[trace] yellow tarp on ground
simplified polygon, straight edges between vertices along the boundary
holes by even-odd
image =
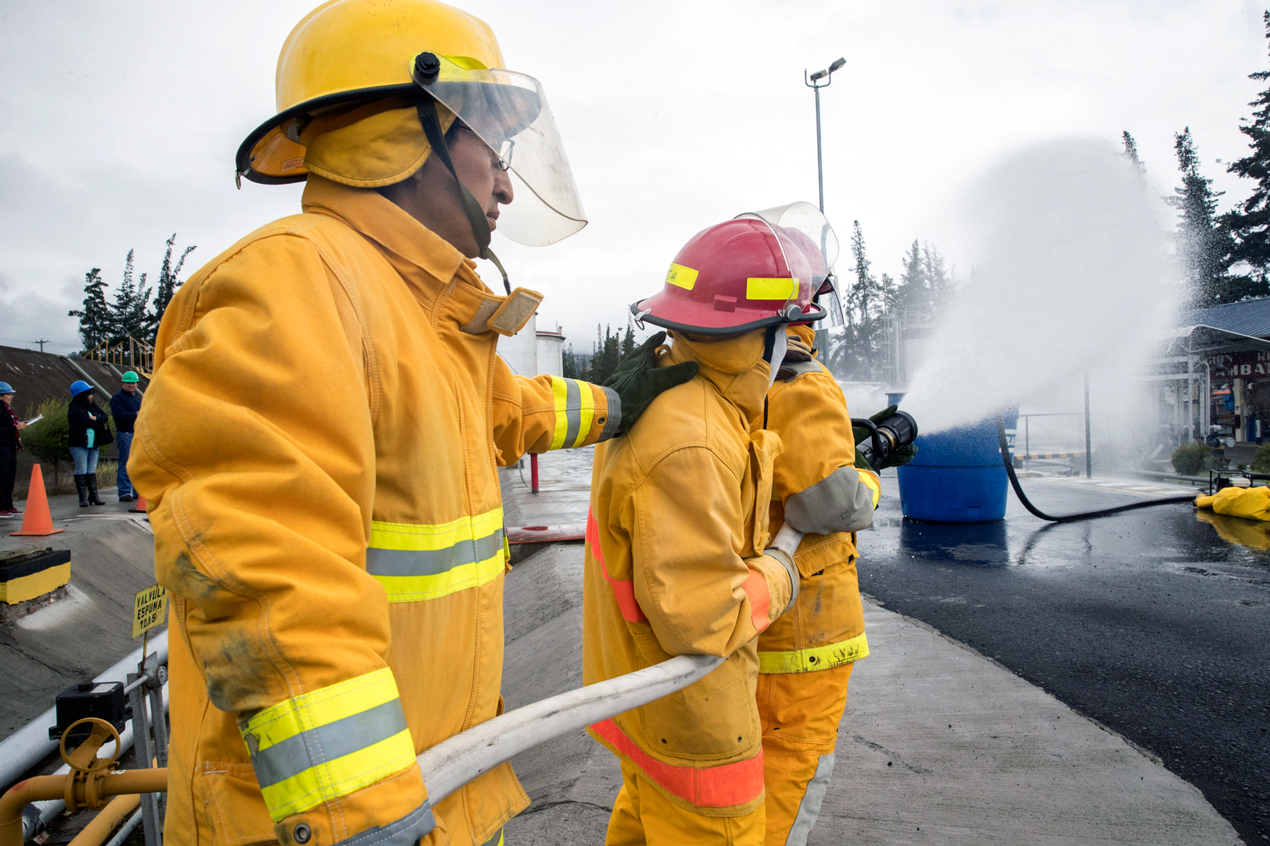
[[[1195,504],[1197,508],[1210,509],[1216,513],[1229,516],[1262,521],[1270,521],[1270,488],[1264,487],[1245,488],[1227,487],[1210,496],[1202,495],[1197,497]]]

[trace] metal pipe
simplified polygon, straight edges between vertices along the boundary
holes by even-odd
[[[475,778],[527,750],[687,687],[718,667],[726,659],[714,656],[682,655],[648,668],[542,700],[501,715],[439,743],[417,757],[424,778],[430,803],[435,805]]]
[[[68,791],[68,781],[75,777],[68,773],[64,775],[39,776],[20,782],[0,797],[0,846],[22,846],[25,837],[23,831],[23,811],[28,804],[37,801],[65,797]],[[167,787],[167,769],[142,769],[107,774],[99,777],[93,791],[98,797],[136,793],[165,792]],[[77,803],[87,800],[85,786],[82,782],[74,785],[74,793]]]
[[[55,708],[51,708],[0,743],[0,789],[6,788],[18,780],[25,773],[57,749],[57,740],[48,739],[48,729],[56,724]],[[132,672],[142,659],[142,650],[138,648],[93,680],[97,683],[125,680],[127,673]],[[148,651],[159,653],[159,664],[166,663],[168,655],[168,633],[166,629],[148,645]]]
[[[531,493],[535,494],[539,493],[539,474],[538,453],[530,453],[531,479]]]
[[[140,810],[137,810],[124,824],[122,828],[116,833],[105,846],[121,846],[129,837],[141,821],[142,817]]]
[[[823,214],[824,208],[823,174],[822,153],[821,126],[821,114],[819,92],[820,88],[817,84],[814,89],[815,99],[816,125],[818,172],[819,204],[819,209]]]
[[[1092,478],[1091,430],[1090,417],[1090,400],[1089,377],[1088,370],[1084,375],[1084,398],[1085,408],[1084,412],[1085,430],[1086,478]]]
[[[140,794],[128,794],[115,797],[71,840],[69,846],[100,846],[106,839],[130,814],[138,809],[141,799]]]
[[[28,839],[35,835],[37,826],[45,824],[65,808],[64,796],[36,802],[35,806],[38,810],[38,815],[33,814],[23,817],[24,838]],[[130,720],[120,733],[120,756],[132,747],[134,739],[133,724]],[[168,710],[169,685],[165,684],[162,690],[163,698],[163,708],[165,715]],[[58,776],[66,774],[71,770],[65,764],[52,774]],[[164,645],[166,650],[166,639]]]

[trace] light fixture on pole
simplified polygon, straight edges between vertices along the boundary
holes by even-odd
[[[823,214],[824,208],[823,171],[821,133],[821,124],[819,90],[831,84],[832,74],[845,64],[845,58],[840,57],[825,69],[812,73],[809,78],[805,69],[805,86],[814,88],[815,94],[816,124],[817,152],[819,193],[819,208]],[[823,85],[820,80],[824,80]]]

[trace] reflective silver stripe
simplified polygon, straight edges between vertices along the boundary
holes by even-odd
[[[336,842],[333,846],[413,846],[433,830],[435,823],[430,803],[425,800],[424,805],[387,826],[370,828],[348,839]]]
[[[594,386],[604,392],[607,400],[607,411],[604,427],[598,440],[602,441],[610,439],[616,435],[621,423],[621,400],[616,391],[606,387]]]
[[[815,773],[806,788],[795,819],[784,846],[805,846],[808,837],[817,820],[820,808],[827,789],[829,780],[835,765],[835,753],[820,756]]]
[[[452,547],[439,550],[392,550],[373,548],[367,549],[367,572],[373,576],[396,577],[427,576],[442,574],[462,565],[473,564],[488,560],[503,548],[503,533],[501,529],[490,535],[474,540],[464,540]]]
[[[793,606],[798,597],[801,583],[800,575],[792,558],[782,549],[774,547],[768,547],[765,551],[766,555],[778,561],[786,569],[791,585],[789,604],[778,614],[773,616],[773,618],[780,616]]]
[[[789,497],[785,504],[785,520],[802,533],[828,534],[859,531],[871,525],[873,513],[873,491],[861,482],[859,472],[853,467],[842,467],[820,482]]]
[[[399,699],[394,699],[367,710],[298,734],[272,746],[252,754],[252,763],[261,789],[281,782],[315,766],[324,764],[392,737],[407,728],[403,710]]]
[[[577,437],[581,422],[581,396],[579,382],[574,379],[565,379],[566,391],[565,410],[567,426],[563,448],[571,448]]]

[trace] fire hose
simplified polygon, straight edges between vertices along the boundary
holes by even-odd
[[[1016,495],[1028,511],[1040,519],[1057,523],[1070,522],[1099,518],[1127,511],[1170,504],[1194,504],[1195,494],[1133,503],[1100,510],[1057,516],[1047,514],[1034,506],[1025,494],[1014,470],[1005,429],[1004,416],[997,418],[997,426],[1001,456],[1010,482]]]

